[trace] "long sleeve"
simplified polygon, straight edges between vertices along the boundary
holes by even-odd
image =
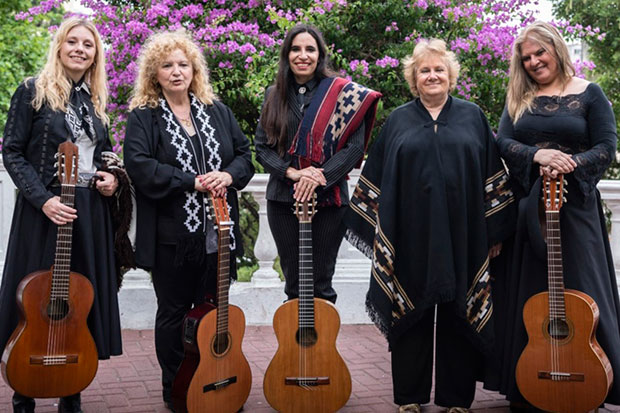
[[[47,200],[53,197],[52,193],[46,189],[35,168],[26,156],[31,135],[34,112],[31,102],[34,89],[34,81],[27,86],[25,82],[20,85],[12,97],[4,133],[2,154],[4,164],[14,183],[27,200],[34,206],[40,209]]]
[[[324,175],[326,179],[327,183],[324,189],[329,188],[336,184],[342,179],[351,171],[364,155],[364,145],[365,125],[363,121],[354,133],[350,137],[343,148],[336,153],[322,165]]]
[[[124,159],[128,173],[137,189],[146,196],[155,200],[164,198],[170,195],[177,194],[194,189],[195,176],[189,173],[183,172],[180,168],[160,162],[155,156],[156,146],[156,141],[151,135],[153,131],[153,125],[146,125],[138,114],[138,109],[130,113],[127,123],[124,147]],[[145,114],[150,117],[149,111]]]
[[[232,187],[239,190],[243,189],[247,185],[254,173],[254,168],[252,163],[250,145],[248,140],[241,130],[230,108],[226,107],[225,112],[227,116],[228,130],[232,139],[234,157],[230,163],[221,169],[232,176],[233,180]]]
[[[589,103],[586,117],[590,141],[590,147],[587,151],[573,155],[573,158],[578,165],[574,172],[574,176],[579,183],[580,189],[583,194],[587,196],[591,193],[607,168],[608,168],[615,155],[617,137],[616,124],[613,112],[607,98],[599,86],[595,84],[590,84],[591,100]]]
[[[276,176],[281,179],[285,179],[286,175],[286,171],[291,162],[290,157],[286,157],[285,159],[279,155],[276,148],[267,143],[268,139],[259,119],[256,131],[255,140],[256,157],[259,162],[264,167],[267,172]],[[263,107],[270,93],[273,93],[273,86],[267,89],[263,103]]]
[[[497,138],[497,142],[501,156],[507,164],[511,178],[515,181],[522,187],[523,191],[528,192],[531,184],[530,178],[534,155],[538,149],[537,147],[526,145],[514,139],[514,126],[506,107],[501,117],[499,127]]]

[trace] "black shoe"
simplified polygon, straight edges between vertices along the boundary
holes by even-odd
[[[13,413],[34,413],[35,409],[35,401],[33,398],[27,397],[17,393],[14,393],[12,399]]]
[[[165,403],[166,408],[170,410],[170,411],[174,413],[175,411],[173,403],[174,402],[168,401],[163,402]]]
[[[81,406],[81,396],[79,392],[77,394],[65,397],[60,398],[58,406],[58,413],[83,413]]]

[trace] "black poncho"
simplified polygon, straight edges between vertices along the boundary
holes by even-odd
[[[419,99],[399,107],[390,115],[370,153],[351,202],[345,221],[348,228],[348,239],[372,259],[372,274],[366,306],[372,318],[391,342],[417,321],[426,309],[439,303],[453,303],[456,314],[467,321],[469,335],[483,352],[491,346],[493,325],[489,322],[493,313],[491,294],[488,251],[490,246],[502,241],[514,230],[514,206],[512,193],[507,186],[507,176],[497,151],[494,138],[484,115],[476,105],[450,96],[437,120],[433,120]]]

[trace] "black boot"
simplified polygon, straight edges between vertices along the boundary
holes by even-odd
[[[34,413],[35,405],[35,401],[33,398],[27,397],[17,393],[14,393],[12,398],[13,412],[16,413]]]
[[[65,397],[60,398],[58,408],[58,413],[83,413],[81,406],[81,396],[79,392],[77,394]]]

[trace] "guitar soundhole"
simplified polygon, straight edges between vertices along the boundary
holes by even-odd
[[[569,337],[570,333],[570,328],[568,324],[565,320],[559,319],[551,319],[548,324],[547,331],[550,337],[557,340],[563,340]]]
[[[65,318],[69,311],[69,306],[67,300],[60,298],[52,298],[48,304],[46,311],[49,318],[54,321],[57,321]]]
[[[315,344],[317,340],[317,335],[316,330],[312,327],[302,327],[297,330],[296,336],[296,340],[300,346],[308,347]]]
[[[225,354],[228,350],[230,345],[230,338],[228,333],[222,333],[220,334],[216,334],[212,343],[212,349],[213,353],[217,356],[221,356]]]

